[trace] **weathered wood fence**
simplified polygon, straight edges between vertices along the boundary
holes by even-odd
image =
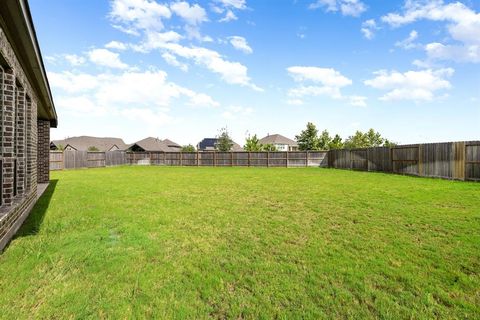
[[[210,166],[217,167],[234,166],[257,167],[322,167],[403,174],[427,177],[435,177],[460,180],[480,181],[480,141],[436,143],[397,146],[392,148],[382,147],[359,149],[347,149],[324,151],[266,152],[125,152],[118,151],[100,152],[74,151],[50,151],[50,170],[56,170],[82,168],[90,168],[121,165],[155,165],[178,166]]]
[[[434,143],[396,146],[391,148],[383,147],[361,149],[339,150],[331,150],[328,154],[328,167],[332,168],[347,169],[366,171],[374,171],[412,175],[424,177],[435,177],[448,179],[463,180],[480,181],[480,141],[470,141],[468,142]]]
[[[117,151],[99,152],[77,151],[70,150],[66,151],[50,151],[50,170],[56,170],[82,168],[90,168],[121,165],[156,165],[179,166],[235,166],[258,167],[307,167],[305,166],[327,167],[327,151],[272,152],[166,152],[125,152]]]

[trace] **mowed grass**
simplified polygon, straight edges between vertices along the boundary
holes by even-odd
[[[328,318],[407,318],[422,319],[440,318],[479,319],[480,313],[480,184],[328,169],[118,167],[112,168],[54,172],[52,184],[16,237],[0,257],[0,318],[260,318],[309,319]]]

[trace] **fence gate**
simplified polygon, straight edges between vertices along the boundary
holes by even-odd
[[[480,142],[473,143],[465,143],[465,180],[480,181]]]

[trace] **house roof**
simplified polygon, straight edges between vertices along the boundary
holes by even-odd
[[[106,151],[110,150],[113,146],[117,146],[119,150],[125,150],[129,147],[125,143],[121,138],[103,137],[81,136],[77,137],[73,137],[62,140],[55,140],[51,142],[56,146],[62,145],[63,147],[70,146],[80,151],[87,151],[89,147],[96,147],[100,151]]]
[[[181,148],[181,145],[177,144],[177,143],[172,141],[168,139],[164,139],[163,142],[167,144],[170,147],[177,148]]]
[[[265,137],[259,140],[261,144],[281,144],[293,146],[297,146],[297,142],[279,134],[275,134],[271,135],[268,135]]]
[[[12,47],[19,62],[26,75],[27,79],[38,98],[37,112],[39,119],[50,121],[51,127],[57,127],[58,120],[49,84],[44,65],[33,22],[29,6],[27,0],[17,0],[15,1],[0,1],[0,25]]]
[[[199,141],[198,148],[200,150],[212,150],[212,151],[216,149],[216,145],[218,141],[218,139],[216,138],[204,138],[200,143]],[[243,148],[237,143],[233,141],[232,151],[243,151]]]
[[[177,145],[177,144],[167,139],[163,140],[157,138],[151,137],[147,137],[149,138],[146,138],[136,142],[130,146],[131,149],[131,147],[136,145],[144,150],[148,152],[165,152],[178,151],[178,147],[173,147],[169,146],[169,142],[172,145]]]

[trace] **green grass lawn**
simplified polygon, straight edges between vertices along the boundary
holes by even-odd
[[[480,184],[380,174],[313,168],[292,169],[242,168],[117,167],[113,168],[52,172],[52,184],[16,237],[0,257],[0,318],[222,318],[389,318],[449,318],[472,319],[480,317]]]

